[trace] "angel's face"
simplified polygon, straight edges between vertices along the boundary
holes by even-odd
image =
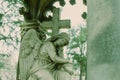
[[[54,44],[57,46],[62,46],[60,47],[67,45],[68,44],[68,40],[67,40],[63,38],[61,39],[56,40]]]

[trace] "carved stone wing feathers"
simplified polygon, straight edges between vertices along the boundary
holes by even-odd
[[[34,58],[36,57],[39,51],[40,47],[42,43],[42,42],[39,38],[36,31],[33,29],[29,30],[28,30],[24,36],[22,40],[20,48],[19,63],[19,71],[20,75],[19,73],[20,80],[28,80],[25,78],[27,78],[29,70],[33,63]]]

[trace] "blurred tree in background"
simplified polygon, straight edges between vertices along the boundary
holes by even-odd
[[[23,19],[19,14],[18,9],[20,6],[21,8],[21,4],[20,2],[14,3],[16,2],[9,2],[6,0],[0,0],[0,80],[15,80],[16,67],[15,63],[17,62],[16,54],[17,56],[18,54],[20,39],[20,35],[19,37],[20,30],[19,26]]]
[[[67,52],[70,60],[71,59],[73,61],[74,65],[74,69],[79,69],[80,70],[79,73],[80,71],[79,80],[82,80],[82,76],[85,76],[86,78],[86,72],[87,68],[86,70],[87,64],[87,58],[86,54],[87,46],[87,28],[85,27],[79,26],[81,27],[75,28],[77,29],[73,28],[71,29],[70,32],[71,37],[70,42],[68,46],[68,52]]]

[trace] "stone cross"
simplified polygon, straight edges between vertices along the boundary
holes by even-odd
[[[52,21],[48,21],[42,22],[42,26],[46,29],[52,29],[52,35],[54,35],[59,33],[59,29],[62,28],[70,28],[70,20],[60,20],[60,17],[59,19],[60,15],[59,8],[54,8],[53,11],[53,16]]]

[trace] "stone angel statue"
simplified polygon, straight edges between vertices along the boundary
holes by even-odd
[[[34,61],[34,65],[30,70],[30,76],[28,80],[71,80],[71,76],[73,73],[72,68],[72,64],[69,60],[65,59],[61,56],[59,55],[62,55],[62,50],[59,48],[57,47],[62,47],[68,44],[69,38],[69,37],[66,33],[62,33],[60,34],[53,38],[53,37],[44,42],[40,48],[40,49],[39,53],[37,57]],[[59,51],[60,49],[60,53]]]
[[[17,80],[29,80],[27,79],[28,77],[30,68],[33,66],[33,62],[38,53],[43,40],[45,40],[46,37],[43,31],[38,28],[38,26],[33,26],[31,22],[29,23],[31,24],[27,23],[23,25],[22,24],[21,31],[21,42],[19,56],[17,70]]]

